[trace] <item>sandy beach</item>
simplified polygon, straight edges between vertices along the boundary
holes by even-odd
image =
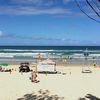
[[[100,85],[99,87],[100,79],[100,68],[94,68],[92,65],[91,69],[92,73],[81,73],[82,69],[82,66],[79,67],[75,66],[57,66],[57,69],[58,73],[56,74],[38,74],[37,80],[41,81],[37,83],[32,83],[30,79],[29,78],[31,75],[31,73],[24,73],[22,74],[18,72],[18,65],[11,65],[8,67],[15,67],[13,68],[17,69],[10,74],[9,72],[0,72],[0,100],[99,100],[100,98]],[[86,96],[87,95],[89,96]]]
[[[0,100],[100,100],[100,52],[100,0],[0,0]]]

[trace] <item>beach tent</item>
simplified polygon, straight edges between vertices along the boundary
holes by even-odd
[[[84,53],[83,52],[84,58],[84,65],[82,69],[82,73],[92,73],[92,71],[90,69],[88,62],[89,54],[91,54],[87,51],[87,47]]]
[[[39,72],[45,72],[56,73],[56,63],[50,59],[46,59],[46,60],[39,62],[36,68],[36,71]]]

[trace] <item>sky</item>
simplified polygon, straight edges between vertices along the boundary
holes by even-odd
[[[49,45],[66,46],[85,45],[99,45],[100,47],[100,23],[98,23],[94,21],[89,18],[84,14],[83,14],[77,6],[74,0],[0,0],[0,45],[42,45]],[[88,14],[94,18],[95,18],[100,21],[100,18],[97,18],[97,16],[95,14],[86,4],[85,0],[77,0],[80,5]],[[93,3],[92,1],[91,4]]]

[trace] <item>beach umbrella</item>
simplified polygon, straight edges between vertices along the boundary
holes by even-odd
[[[3,63],[1,64],[0,65],[0,66],[4,66],[7,67],[9,65],[7,63]]]

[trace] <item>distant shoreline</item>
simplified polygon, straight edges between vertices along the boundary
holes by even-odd
[[[86,60],[82,59],[78,58],[80,59],[70,59],[72,60],[58,59],[54,60],[56,63],[56,65],[61,66],[81,66],[79,65],[83,66],[84,65],[93,66],[93,62],[94,64],[95,62],[98,67],[100,64],[100,59],[94,60],[90,60],[84,61]],[[10,59],[6,58],[0,58],[0,63],[6,63],[12,65],[20,65],[20,63],[25,62],[29,62],[30,65],[35,64],[37,64],[37,59],[31,59],[25,58],[27,59],[22,59],[8,58]],[[46,59],[41,59],[44,60]],[[53,60],[53,59],[52,58],[52,60]]]

